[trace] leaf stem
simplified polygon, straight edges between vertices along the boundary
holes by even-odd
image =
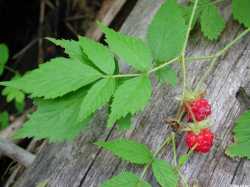
[[[12,68],[6,65],[3,67],[10,72],[16,74],[18,74],[18,72]]]
[[[148,74],[150,74],[163,68],[168,65],[173,63],[179,59],[179,57],[175,57],[177,58],[174,58],[166,62],[161,64],[158,66],[157,66],[154,68],[148,71]]]
[[[174,160],[174,165],[177,166],[177,159],[176,148],[175,137],[175,133],[173,132],[171,133],[172,145]]]
[[[204,75],[202,76],[195,89],[195,91],[199,90],[200,89],[202,84],[207,78],[214,67],[217,61],[218,57],[220,57],[222,55],[230,48],[236,43],[249,32],[250,32],[250,28],[247,29],[240,34],[232,41],[214,55],[213,54],[213,59]]]
[[[164,147],[170,143],[171,139],[171,138],[172,137],[168,136],[158,149],[156,151],[153,156],[153,158],[157,157],[157,156]],[[151,165],[153,161],[153,160],[146,165],[145,166],[142,173],[141,174],[140,178],[143,179],[148,169]]]

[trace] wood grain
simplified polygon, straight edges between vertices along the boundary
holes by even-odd
[[[159,86],[154,83],[154,93],[150,105],[141,113],[134,118],[134,129],[124,133],[120,132],[115,129],[105,129],[106,112],[104,110],[97,114],[92,124],[92,128],[72,143],[52,144],[45,148],[37,157],[34,163],[16,183],[15,187],[34,187],[37,183],[48,179],[48,187],[97,187],[105,180],[118,173],[124,170],[128,170],[140,173],[143,168],[133,166],[116,158],[110,153],[97,148],[90,143],[99,140],[113,139],[119,137],[128,137],[147,144],[152,150],[156,150],[171,130],[163,121],[168,117],[174,115],[177,109],[177,102],[175,98],[181,91],[180,87],[174,88],[167,86]],[[216,133],[215,145],[210,153],[203,155],[197,154],[193,155],[187,164],[183,167],[182,171],[183,175],[187,176],[190,184],[198,184],[205,187],[227,187],[231,184],[241,184],[250,185],[250,162],[243,159],[233,160],[227,157],[224,153],[226,147],[232,140],[231,130],[233,126],[233,122],[245,108],[236,97],[236,95],[240,87],[247,87],[250,80],[250,74],[249,70],[250,66],[250,36],[248,35],[236,45],[226,54],[220,58],[216,67],[203,86],[207,91],[207,97],[211,103],[213,108],[212,120],[213,124],[212,130]],[[218,43],[205,40],[201,35],[199,31],[193,32],[187,54],[198,56],[212,54],[229,42],[238,34],[243,30],[239,25],[231,20],[229,1],[221,3],[223,14],[227,21],[226,29]],[[137,4],[124,24],[121,31],[127,34],[144,38],[149,22],[164,0],[138,0]],[[190,86],[194,86],[206,70],[210,62],[194,62],[188,64],[188,73]],[[178,135],[177,150],[178,156],[187,152],[182,135]],[[169,146],[159,157],[172,161],[173,156]],[[149,172],[146,178],[154,187],[159,186]],[[179,66],[175,65],[175,69],[179,72]],[[122,65],[125,72],[128,66]]]

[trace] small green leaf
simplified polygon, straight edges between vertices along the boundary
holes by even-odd
[[[114,55],[110,52],[110,50],[101,44],[89,39],[85,37],[80,37],[79,42],[81,47],[90,60],[101,70],[108,74],[112,75],[114,73],[115,67]]]
[[[115,31],[101,24],[99,24],[101,30],[105,33],[106,39],[107,42],[112,51],[122,59],[128,64],[132,66],[137,70],[141,71],[145,71],[149,70],[152,66],[152,58],[150,50],[142,40],[138,38],[127,36],[121,33]]]
[[[174,70],[169,66],[166,67],[161,69],[156,72],[156,76],[157,76],[159,82],[162,84],[166,82],[170,83],[172,86],[176,86],[177,82],[177,74],[175,70]]]
[[[79,121],[83,120],[84,119],[101,107],[109,101],[113,94],[116,88],[116,83],[115,79],[110,79],[112,78],[108,79],[103,79],[99,81],[92,86],[88,92],[88,94],[83,99],[80,110],[79,117]]]
[[[225,23],[224,18],[220,15],[219,11],[216,6],[207,0],[207,4],[206,5],[203,9],[201,13],[200,21],[201,25],[201,30],[206,37],[211,40],[216,40],[224,29],[225,27]]]
[[[122,159],[128,161],[132,163],[139,164],[146,164],[150,162],[152,160],[153,156],[152,154],[146,145],[138,143],[132,140],[120,139],[116,139],[118,140],[113,140],[105,142],[103,141],[96,142],[95,144],[102,147],[107,150],[111,151],[114,155],[118,156]]]
[[[23,90],[24,92],[31,93],[33,97],[43,97],[47,99],[55,98],[76,90],[100,78],[102,74],[89,66],[78,62],[76,60],[64,58],[53,58],[50,62],[43,64],[38,68],[28,73],[19,79],[6,82],[0,82],[1,85],[14,87]]]
[[[4,44],[2,44],[4,43],[0,44],[0,74],[1,76],[4,70],[4,67],[8,60],[9,56],[9,51],[8,47]]]
[[[87,125],[90,118],[88,118],[82,122],[78,122],[77,120],[80,108],[81,100],[86,94],[85,87],[79,90],[66,95],[64,97],[51,100],[44,100],[40,99],[36,101],[37,111],[33,113],[28,121],[24,125],[21,129],[16,132],[15,138],[34,137],[35,139],[39,139],[48,138],[52,142],[56,142],[66,140],[71,140],[75,138]]]
[[[120,131],[121,130],[126,130],[130,128],[131,126],[131,118],[132,118],[131,114],[126,115],[128,116],[122,118],[117,121],[117,125]]]
[[[157,159],[153,161],[152,166],[153,173],[155,177],[159,184],[163,187],[177,187],[178,185],[179,178],[178,175],[174,169],[168,162],[164,160],[159,160]]]
[[[250,1],[248,0],[232,0],[232,10],[234,19],[238,20],[238,21],[246,27],[250,28],[250,11],[249,9],[250,5]]]
[[[234,136],[234,143],[228,146],[228,147],[226,150],[226,154],[231,157],[238,157],[242,158],[247,157],[245,158],[250,159],[250,148],[249,150],[250,144],[250,111],[247,111],[243,113],[235,123],[235,126],[233,130]]]
[[[0,129],[2,129],[6,128],[9,124],[9,116],[8,112],[4,111],[6,112],[2,112],[0,115],[0,126],[1,128]]]
[[[15,104],[16,110],[17,108],[18,113],[22,113],[24,110],[25,106],[25,102],[24,101],[19,103],[19,102],[16,101]]]
[[[102,187],[150,187],[151,185],[144,181],[143,181],[137,176],[130,172],[123,172],[116,176],[114,177],[109,180],[105,181],[101,186]]]
[[[152,22],[149,27],[148,31],[147,36],[148,43],[152,51],[155,60],[160,61],[167,61],[176,57],[179,56],[183,46],[187,29],[184,18],[183,18],[181,10],[179,6],[176,2],[176,0],[167,0],[161,7],[156,14]]]
[[[57,39],[51,38],[47,38],[48,40],[56,45],[61,47],[65,49],[65,53],[72,59],[79,60],[80,62],[88,64],[89,63],[87,58],[86,56],[81,49],[79,42],[74,40]]]
[[[15,100],[16,103],[24,103],[25,95],[23,92],[18,89],[13,87],[8,86],[6,87],[2,90],[2,95],[5,96],[6,96],[6,100],[7,102],[11,102],[11,101]],[[13,80],[17,80],[21,78],[20,75],[17,75],[11,79],[11,81]]]
[[[152,90],[151,82],[149,78],[145,76],[141,76],[139,77],[133,78],[126,81],[120,86],[119,86],[114,95],[113,104],[112,102],[111,108],[111,112],[109,116],[108,123],[108,127],[112,127],[113,124],[119,119],[126,116],[128,113],[133,114],[137,112],[142,110],[148,103],[151,96]]]
[[[180,156],[179,159],[178,163],[181,168],[183,165],[185,165],[185,164],[188,160],[189,159],[189,155],[188,154],[184,154]]]

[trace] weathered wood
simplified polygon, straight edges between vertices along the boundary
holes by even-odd
[[[102,111],[96,116],[92,124],[93,128],[72,143],[54,144],[50,145],[40,153],[34,163],[16,183],[16,187],[33,187],[38,183],[48,179],[48,187],[98,187],[100,183],[123,170],[131,170],[137,173],[141,172],[142,168],[133,166],[116,158],[110,153],[97,148],[91,143],[97,140],[111,139],[119,137],[128,137],[146,143],[152,150],[156,150],[170,132],[171,128],[164,124],[164,119],[175,114],[177,109],[177,102],[174,97],[182,91],[179,87],[173,88],[166,86],[161,87],[154,84],[154,93],[150,104],[145,110],[134,119],[135,128],[125,133],[120,132],[115,129],[110,130],[105,128],[106,112]],[[215,144],[211,152],[205,155],[194,154],[186,165],[182,169],[183,174],[188,178],[190,184],[197,183],[201,186],[208,187],[227,187],[231,184],[250,184],[250,162],[243,159],[237,160],[233,160],[225,156],[224,152],[226,147],[232,140],[231,130],[233,126],[233,122],[245,108],[235,96],[240,87],[246,87],[250,79],[249,65],[250,37],[249,34],[220,59],[215,69],[203,86],[207,91],[207,97],[211,102],[213,109],[212,120],[213,124],[212,128],[216,136]],[[226,29],[221,38],[219,43],[209,42],[201,37],[200,33],[194,33],[188,51],[188,55],[207,55],[215,52],[234,38],[242,29],[239,25],[230,19],[229,4],[226,2],[222,4],[224,16],[228,21]],[[124,24],[121,31],[128,34],[145,38],[146,29],[154,14],[164,0],[138,0],[136,6],[129,17]],[[189,85],[195,85],[207,68],[210,62],[194,62],[188,64]],[[182,136],[178,137],[177,151],[178,155],[187,152]],[[171,148],[170,147],[161,153],[160,157],[172,161],[172,157]],[[149,182],[154,186],[158,186],[150,172],[146,177]],[[176,64],[175,68],[179,71],[179,67]]]

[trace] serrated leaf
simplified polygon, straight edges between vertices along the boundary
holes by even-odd
[[[249,28],[250,26],[250,8],[249,10],[250,5],[250,1],[248,0],[232,0],[232,10],[234,19],[238,20],[240,23],[244,25],[244,26]]]
[[[84,98],[81,104],[79,116],[79,121],[80,121],[84,119],[101,107],[109,101],[113,94],[116,88],[116,83],[115,79],[110,78],[108,79],[103,79],[99,81],[92,86],[88,92],[88,94]]]
[[[71,140],[75,138],[87,125],[90,118],[88,118],[82,122],[77,122],[77,118],[79,113],[81,101],[86,94],[85,87],[75,92],[71,93],[63,97],[52,100],[45,100],[39,99],[36,103],[38,107],[36,112],[33,113],[28,121],[24,125],[21,129],[16,132],[15,138],[34,137],[35,139],[39,139],[48,138],[50,142],[56,142],[66,140]]]
[[[8,112],[4,111],[6,112],[2,112],[0,115],[0,126],[1,128],[0,129],[2,129],[6,128],[9,124],[9,116]]]
[[[89,39],[85,37],[80,37],[79,42],[80,45],[83,50],[90,60],[101,70],[106,73],[111,75],[114,73],[115,67],[114,55],[110,52],[110,50],[101,44]]]
[[[147,35],[147,39],[155,60],[160,61],[167,61],[176,57],[179,56],[182,49],[185,38],[187,27],[181,11],[179,6],[176,2],[176,0],[167,0],[161,7],[156,14],[153,19],[149,27]]]
[[[102,187],[150,187],[151,185],[144,181],[143,181],[137,176],[130,172],[123,172],[116,176],[114,177],[109,180],[105,181],[101,186]]]
[[[2,95],[5,96],[6,96],[6,100],[7,102],[11,102],[11,101],[15,100],[16,103],[24,103],[25,95],[23,92],[18,89],[13,87],[8,86],[6,87],[2,90]],[[17,80],[21,78],[20,75],[17,75],[10,80]]]
[[[81,49],[79,42],[74,40],[57,39],[51,38],[45,38],[47,39],[51,42],[58,46],[63,47],[65,51],[64,52],[72,59],[79,60],[80,62],[88,64],[89,62],[87,61],[89,61],[86,56]]]
[[[177,75],[176,71],[171,68],[170,66],[167,66],[157,71],[156,74],[158,81],[162,84],[167,82],[171,84],[172,86],[176,86],[177,82]]]
[[[105,34],[106,38],[106,42],[107,42],[111,50],[128,64],[132,66],[137,70],[141,71],[145,71],[149,70],[152,66],[152,58],[150,50],[142,40],[138,38],[127,36],[121,33],[115,31],[103,25],[99,24],[99,25],[101,29]]]
[[[250,148],[249,150],[250,144],[250,111],[245,111],[247,112],[243,113],[235,123],[235,126],[233,130],[234,136],[234,143],[228,146],[225,153],[231,157],[238,157],[242,158],[245,157],[249,159],[250,159]]]
[[[128,114],[127,116],[120,119],[116,122],[119,129],[120,130],[126,130],[130,128],[131,126],[131,118],[132,118],[131,114]]]
[[[177,187],[178,185],[179,178],[178,175],[174,169],[167,161],[163,160],[161,160],[155,159],[152,164],[152,167],[153,173],[158,183],[163,187]]]
[[[2,44],[4,43],[0,44],[0,74],[1,76],[4,70],[4,67],[8,60],[9,56],[9,51],[8,47],[4,44]]]
[[[149,101],[151,96],[152,90],[151,82],[149,78],[145,76],[141,76],[139,77],[133,78],[126,81],[120,86],[119,86],[114,95],[114,98],[111,107],[111,112],[109,116],[108,123],[108,127],[112,127],[113,124],[119,119],[126,116],[128,113],[133,114],[137,112],[142,110],[147,105]]]
[[[111,151],[114,155],[118,156],[122,159],[128,161],[132,163],[139,164],[146,164],[150,162],[152,160],[153,156],[152,154],[146,145],[138,143],[132,140],[122,139],[119,139],[115,140],[111,140],[106,142],[102,141],[96,142],[95,144],[102,147],[107,150]]]
[[[43,64],[38,68],[28,73],[19,79],[6,82],[0,82],[1,85],[14,87],[23,90],[24,92],[31,93],[31,97],[43,97],[47,99],[55,98],[76,90],[100,78],[102,74],[89,66],[78,62],[76,60],[64,58],[53,58],[50,62]]]
[[[218,39],[218,38],[225,27],[225,23],[224,19],[219,12],[219,11],[215,5],[208,1],[207,2],[206,6],[202,9],[200,20],[201,28],[202,33],[203,31],[204,36],[208,38],[210,40],[214,40]]]

